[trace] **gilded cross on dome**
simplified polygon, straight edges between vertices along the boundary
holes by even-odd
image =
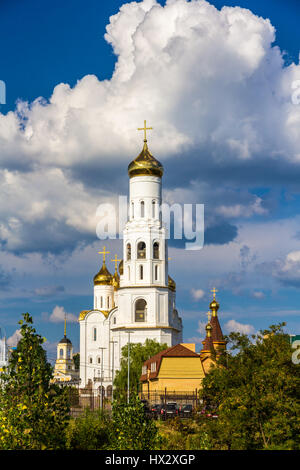
[[[104,251],[99,251],[98,253],[103,255],[103,262],[105,265],[105,258],[107,254],[111,254],[110,253],[109,251],[106,251],[106,247],[104,245],[103,250]]]
[[[146,124],[146,120],[144,120],[144,126],[143,128],[139,128],[136,130],[143,130],[144,132],[144,142],[148,141],[147,140],[146,131],[149,130],[153,130],[153,128],[152,127],[148,127],[147,129]]]
[[[122,260],[117,258],[117,254],[114,255],[116,256],[112,259],[110,260],[113,261],[115,264],[115,271],[117,271],[117,266],[118,262],[122,261]]]
[[[213,294],[213,298],[215,301],[216,293],[217,292],[219,291],[215,288],[214,287],[211,291]]]

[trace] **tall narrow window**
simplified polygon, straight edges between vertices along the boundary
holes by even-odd
[[[140,280],[143,280],[143,265],[140,265]]]
[[[156,205],[155,201],[152,201],[152,218],[155,218],[155,211]]]
[[[61,347],[60,352],[59,354],[62,359],[63,355],[63,350]]]
[[[158,278],[158,267],[156,264],[155,269],[155,279],[157,282]]]
[[[143,299],[139,299],[136,301],[135,308],[135,321],[138,322],[144,322],[146,319],[147,302]]]
[[[141,218],[144,218],[145,214],[145,205],[144,201],[141,201]]]
[[[159,243],[157,242],[156,241],[153,245],[153,258],[155,259],[159,259]]]
[[[100,302],[100,308],[103,308],[103,298],[101,295]]]
[[[107,307],[110,308],[110,299],[108,295],[107,300]]]
[[[132,201],[131,206],[132,218],[134,218],[134,204]]]
[[[96,341],[97,339],[97,329],[95,328],[93,328],[93,340]]]
[[[131,244],[129,243],[128,242],[126,248],[127,256],[127,260],[131,260]]]
[[[144,242],[140,242],[138,243],[137,258],[140,259],[145,259],[146,257],[146,244]]]

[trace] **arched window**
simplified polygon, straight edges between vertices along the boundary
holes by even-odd
[[[143,265],[140,265],[140,280],[143,280]]]
[[[155,214],[156,210],[155,212],[156,206],[156,205],[155,201],[152,201],[152,218],[155,218]]]
[[[67,358],[70,359],[71,357],[71,351],[69,348],[67,351]]]
[[[131,260],[131,245],[129,242],[126,247],[127,255],[127,260]]]
[[[61,348],[59,352],[59,356],[62,357],[63,357],[63,349]]]
[[[140,242],[138,243],[137,258],[140,259],[145,259],[146,257],[146,244],[144,242]]]
[[[153,258],[155,259],[159,259],[159,243],[157,242],[156,241],[153,245]]]
[[[97,357],[97,363],[100,364],[101,362],[101,361],[100,357]]]
[[[89,358],[89,363],[92,364],[93,362],[92,357]]]
[[[94,326],[93,331],[93,340],[96,341],[97,339],[97,330]]]
[[[155,269],[155,279],[157,282],[158,278],[158,267],[156,264]]]
[[[145,214],[145,205],[144,201],[141,201],[141,218],[144,218]]]
[[[110,308],[110,299],[108,295],[107,300],[107,307]]]
[[[139,299],[136,301],[135,308],[135,322],[144,322],[146,318],[147,303],[146,302],[144,299]]]

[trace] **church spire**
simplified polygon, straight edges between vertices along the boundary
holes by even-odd
[[[210,322],[212,327],[212,339],[214,346],[216,350],[222,350],[226,348],[226,341],[225,341],[219,321],[218,316],[218,311],[220,306],[216,299],[216,292],[218,292],[214,287],[212,290],[213,295],[213,299],[210,304],[211,318]]]

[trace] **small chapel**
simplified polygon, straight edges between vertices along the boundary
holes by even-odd
[[[176,284],[169,274],[168,244],[166,230],[161,217],[163,166],[151,153],[148,147],[146,131],[153,128],[147,128],[144,120],[144,127],[137,130],[144,130],[144,139],[142,151],[128,166],[129,186],[129,216],[123,232],[123,254],[120,260],[116,255],[112,260],[115,264],[115,270],[112,275],[107,266],[107,257],[110,253],[105,247],[98,253],[102,255],[102,264],[99,271],[94,277],[94,300],[92,308],[81,311],[79,316],[80,332],[80,387],[101,390],[107,397],[111,394],[115,371],[119,369],[122,349],[127,343],[144,343],[147,338],[155,340],[160,343],[166,343],[170,348],[182,342],[182,321],[176,308]]]

